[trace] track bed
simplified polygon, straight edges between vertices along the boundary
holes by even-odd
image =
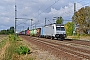
[[[62,41],[47,39],[34,37],[26,36],[19,36],[21,37],[36,45],[40,48],[44,50],[46,50],[53,54],[54,55],[63,60],[90,60],[90,44],[89,46],[90,42],[84,41],[73,41],[75,40],[67,41]]]

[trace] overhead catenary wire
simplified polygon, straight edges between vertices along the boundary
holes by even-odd
[[[55,2],[55,3],[54,3],[47,8],[42,12],[38,14],[35,18],[40,15],[51,7],[56,3],[57,3],[57,1],[60,1],[58,0],[56,1]],[[67,14],[69,13],[65,12],[63,13]],[[84,0],[79,1],[82,2]],[[71,12],[70,10],[69,12]]]
[[[63,12],[63,14],[68,14],[73,12],[70,10],[69,11],[65,12],[67,11]],[[82,6],[84,6],[90,3],[89,1],[88,3],[86,3]],[[83,0],[80,1],[76,3],[84,2],[83,1]],[[66,6],[67,6],[67,5],[66,4]]]
[[[39,13],[36,17],[40,15],[45,11],[51,7],[59,1],[60,0],[55,1],[52,5],[51,5],[47,8],[41,13]],[[46,3],[43,5],[44,6]],[[40,10],[42,7],[39,9]],[[30,19],[25,19],[28,20]],[[24,19],[23,17],[22,19]],[[47,0],[47,2],[48,2],[48,1]]]
[[[58,0],[56,1],[51,5],[42,12],[38,14],[35,18],[40,15],[48,9],[58,2],[60,1]],[[82,0],[77,3],[84,1]],[[67,5],[66,4],[66,6],[67,6]]]
[[[40,15],[44,12],[55,4],[61,0],[58,0],[56,1],[51,5],[42,12],[38,14],[35,18]]]
[[[42,12],[38,14],[35,18],[38,16],[39,16],[44,12],[54,5],[55,4],[61,0],[58,0],[56,1],[51,5]]]
[[[40,7],[38,11],[39,11],[46,5],[49,0],[48,0],[44,3],[46,4],[44,4]]]
[[[51,5],[41,13],[37,15],[40,15],[45,11],[51,7],[59,1],[60,0],[56,0],[58,1],[54,1],[56,2]],[[64,13],[66,13],[65,11]],[[36,15],[36,17],[37,17],[37,16]],[[71,20],[70,19],[70,21],[71,21]]]
[[[60,1],[58,0],[56,1],[51,5],[42,12],[38,14],[35,18],[40,15],[48,9],[58,2]],[[82,0],[80,1],[78,2],[80,2],[84,1]],[[63,12],[67,14],[69,13]],[[67,5],[66,4],[66,6],[67,6]],[[70,10],[70,12],[71,12],[71,11]]]
[[[86,3],[81,6],[84,6],[88,4],[90,4],[90,2],[87,3],[83,2]],[[79,2],[76,3],[80,3],[84,1],[82,0]],[[71,11],[70,10],[70,12],[71,12]]]
[[[69,11],[66,12],[66,11],[62,13],[65,14],[63,13],[67,14],[72,12],[70,9]],[[88,3],[86,3],[82,6],[84,6],[90,3],[89,1]],[[64,20],[65,21],[73,21],[71,20],[66,20],[68,19]],[[82,2],[82,1],[83,0],[79,1]],[[77,3],[79,3],[78,1]]]

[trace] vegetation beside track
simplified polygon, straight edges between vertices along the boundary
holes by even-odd
[[[3,54],[2,55],[3,57],[0,60],[35,60],[34,59],[30,57],[30,49],[27,47],[28,46],[23,43],[23,40],[20,39],[17,35],[16,40],[14,35],[9,35],[7,40],[3,40],[2,42],[0,42],[0,47],[2,47],[3,48],[3,50],[1,49],[3,51]],[[4,52],[3,50],[5,50]],[[0,53],[2,53],[1,51]]]
[[[5,40],[1,40],[0,43],[0,50],[6,43],[7,39],[3,39]]]
[[[77,35],[73,36],[67,36],[68,39],[72,39],[79,40],[84,40],[88,41],[86,40],[90,41],[90,35]]]

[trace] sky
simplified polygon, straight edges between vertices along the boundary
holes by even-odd
[[[64,24],[70,21],[72,21],[72,19],[71,19],[74,13],[74,3],[76,3],[76,11],[77,11],[81,8],[86,6],[90,6],[90,0],[0,0],[0,30],[7,29],[8,29],[12,26],[15,26],[15,5],[16,3],[17,15],[16,13],[18,20],[17,18],[16,25],[17,31],[19,31],[27,29],[27,27],[30,27],[31,30],[31,20],[27,20],[29,19],[33,19],[32,24],[32,28],[36,28],[35,27],[36,24],[36,27],[40,27],[44,25],[45,25],[45,17],[46,19],[46,24],[48,24],[55,23],[55,19],[57,19],[53,17],[58,17],[62,16],[62,17],[64,20]],[[20,18],[26,18],[24,19],[18,19]]]

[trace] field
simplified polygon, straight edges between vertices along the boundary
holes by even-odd
[[[44,49],[46,50],[44,50],[40,48],[41,46],[42,45],[38,46],[36,45],[42,44],[38,42],[39,44],[34,45],[33,43],[29,42],[29,40],[34,41],[34,40],[38,40],[38,39],[38,38],[34,38],[35,39],[31,38],[29,37],[31,36],[27,36],[26,35],[27,39],[25,39],[19,36],[19,38],[18,36],[16,40],[14,35],[0,35],[0,60],[58,60],[62,59],[63,60],[59,55],[60,59],[51,53],[49,52],[53,51],[53,49],[49,51],[48,50],[50,49],[46,48]],[[80,44],[82,45],[78,44],[80,45],[79,47],[77,43],[78,42],[74,43],[76,41],[72,42],[74,41],[59,41],[55,40],[45,39],[46,40],[49,42],[50,41],[51,43],[51,41],[56,43],[56,42],[60,44],[63,43],[61,44],[65,44],[63,45],[62,46],[66,45],[65,46],[65,48],[70,45],[70,46],[74,47],[78,47],[77,46],[80,48],[84,48],[89,49],[90,47],[90,45],[88,45],[86,46],[87,45],[83,46],[85,45]],[[79,39],[84,40],[89,40],[90,42],[90,37],[86,36],[82,36],[84,37],[80,37]],[[70,37],[72,36],[67,37],[69,38],[73,39],[71,38],[78,39],[78,38],[79,37],[75,36]],[[46,46],[46,44],[44,47],[48,47],[50,46]],[[43,49],[43,46],[44,44],[43,43],[42,47]],[[39,38],[39,39],[42,39],[44,38]],[[66,48],[69,49],[69,48],[70,47]]]
[[[42,60],[42,59],[45,59],[45,60],[59,60],[58,58],[54,57],[54,55],[51,55],[48,51],[44,51],[38,48],[38,47],[32,44],[24,39],[17,38],[16,40],[14,40],[14,36],[13,35],[0,35],[0,60]],[[30,52],[29,53],[24,54],[25,53],[26,49],[23,49],[24,50],[24,53],[23,52],[22,50],[19,50],[19,48],[17,48],[22,46],[28,47],[30,49]],[[16,52],[17,51],[17,52]],[[20,53],[19,52],[20,52]],[[22,52],[22,53],[21,52]],[[22,53],[23,53],[23,54]]]
[[[0,60],[33,60],[34,58],[30,57],[30,53],[28,54],[28,53],[25,53],[26,50],[25,49],[27,49],[27,46],[24,44],[23,40],[20,40],[19,38],[16,40],[13,39],[14,37],[13,36],[10,37],[10,36],[6,36],[6,35],[0,35]],[[23,50],[20,50],[19,47],[22,47]],[[20,51],[20,54],[19,54]],[[24,49],[23,48],[24,48]],[[23,52],[24,52],[24,53]]]

